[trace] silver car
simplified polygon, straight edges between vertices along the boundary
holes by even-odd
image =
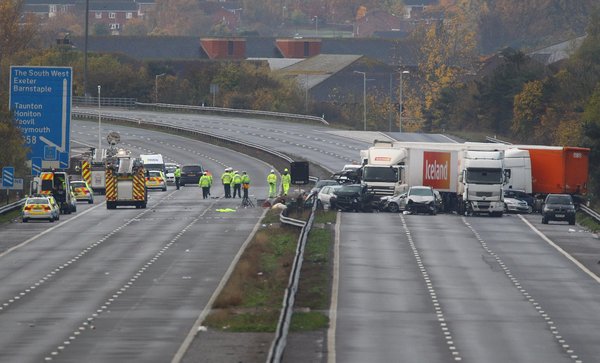
[[[321,188],[318,194],[318,200],[319,206],[321,206],[325,209],[330,209],[331,207],[331,197],[333,196],[333,192],[341,187],[343,185],[326,185]]]
[[[426,213],[434,215],[438,213],[438,201],[434,189],[428,186],[412,186],[408,192],[390,197],[386,197],[382,198],[382,208],[387,211],[394,213],[401,211],[405,211],[411,213]]]
[[[532,211],[532,207],[527,204],[527,202],[519,199],[507,197],[504,197],[505,211],[505,212],[522,213],[531,213]]]

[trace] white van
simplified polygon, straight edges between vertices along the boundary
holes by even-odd
[[[161,154],[143,154],[139,156],[141,158],[143,163],[146,170],[158,170],[163,172],[163,174],[166,170],[165,169],[165,164],[163,160],[163,158]]]

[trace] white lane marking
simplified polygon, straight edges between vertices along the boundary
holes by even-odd
[[[336,335],[337,315],[339,284],[339,272],[340,250],[340,236],[341,216],[341,212],[338,210],[336,218],[333,264],[332,288],[329,318],[329,326],[327,338],[328,344],[328,352],[327,363],[336,363],[336,344],[335,339]]]
[[[578,356],[574,354],[574,350],[568,349],[569,345],[564,346],[565,341],[559,334],[558,329],[547,313],[543,309],[537,301],[526,290],[504,262],[501,257],[488,247],[486,243],[481,236],[475,229],[472,224],[467,222],[466,217],[461,217],[463,222],[472,232],[480,244],[487,253],[496,260],[503,270],[505,274],[528,302],[536,309],[538,314],[543,318],[549,328],[550,332],[558,342],[563,350],[574,360],[574,363],[582,363],[582,361],[578,360]],[[529,226],[535,229],[530,223]]]
[[[75,216],[56,225],[34,236],[23,242],[8,249],[0,254],[0,258],[3,257],[13,251],[26,245],[40,237],[67,223],[76,219],[105,204],[103,201],[102,203],[90,208],[83,212],[79,213]]]
[[[445,317],[444,316],[444,312],[439,301],[435,288],[429,273],[423,261],[423,258],[417,247],[407,223],[406,220],[402,214],[400,214],[402,225],[408,240],[410,248],[412,249],[414,258],[426,284],[440,327],[447,342],[446,342],[450,351],[454,361],[462,361],[462,358],[453,340],[451,332]]]
[[[74,334],[74,335],[78,335],[86,331],[88,325],[103,314],[113,302],[125,293],[141,275],[143,273],[167,251],[185,232],[211,210],[218,200],[215,200],[192,221],[187,225],[157,252],[155,253],[154,257],[150,258],[139,271],[140,272],[136,274],[112,295],[112,298],[107,299],[96,312],[86,319]],[[137,219],[137,218],[131,219],[126,223],[109,234],[112,234],[121,229],[128,224]],[[174,192],[170,196],[162,199],[156,204],[158,205],[170,197]],[[52,351],[50,356],[59,354],[57,351]],[[141,215],[147,213],[151,210],[149,208],[140,214]],[[95,329],[92,324],[88,329]],[[58,350],[64,350],[64,347],[61,349],[59,345]],[[45,359],[52,358],[50,357],[46,357]]]
[[[219,283],[206,305],[200,314],[178,350],[172,359],[170,363],[178,363],[182,360],[198,331],[202,323],[210,311],[214,302],[229,279],[241,256],[259,228],[262,220],[268,209],[265,209],[251,232],[238,251]]]
[[[568,259],[572,262],[584,272],[597,282],[600,283],[600,277],[599,277],[586,267],[569,254],[559,246],[546,236],[521,215],[517,216],[526,224],[545,241],[566,257]]]

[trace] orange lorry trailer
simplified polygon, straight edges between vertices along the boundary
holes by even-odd
[[[536,194],[565,193],[575,195],[585,195],[587,192],[589,161],[589,155],[590,149],[577,147],[544,146],[519,145],[519,148],[529,150],[531,162],[532,182],[532,192]]]

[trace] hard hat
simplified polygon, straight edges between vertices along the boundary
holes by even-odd
[[[243,174],[246,174],[246,171],[242,171]]]
[[[283,170],[286,172],[289,170],[286,168]]]
[[[271,173],[274,173],[275,172],[272,168],[271,171]]]

